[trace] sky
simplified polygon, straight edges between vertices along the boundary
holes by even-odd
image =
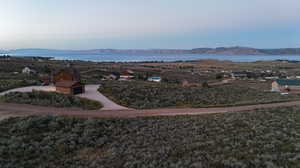
[[[124,49],[131,49],[170,48],[187,49],[201,47],[242,46],[261,48],[271,48],[300,47],[300,0],[294,0],[0,0],[0,49],[33,48],[74,49],[115,48]]]

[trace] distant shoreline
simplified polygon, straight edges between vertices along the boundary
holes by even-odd
[[[48,54],[62,54],[66,53],[77,54],[199,54],[204,55],[202,54],[208,55],[206,54],[221,55],[300,55],[300,48],[288,48],[266,49],[261,49],[245,47],[236,46],[234,47],[227,47],[209,48],[205,48],[183,49],[101,49],[79,50],[66,50],[48,49],[30,48],[10,50],[0,50],[0,54],[7,54],[22,53],[33,54],[33,55],[41,53]]]
[[[296,55],[232,55],[210,54],[152,54],[93,54],[85,55],[68,53],[60,54],[58,53],[54,55],[48,55],[38,54],[38,56],[30,55],[24,54],[16,55],[10,54],[6,55],[11,57],[39,59],[42,60],[48,60],[71,61],[84,61],[99,62],[130,63],[130,62],[134,63],[139,62],[137,63],[150,62],[191,62],[210,59],[222,61],[243,62],[269,61],[274,61],[278,60],[285,61],[300,61],[300,56]],[[2,56],[7,54],[0,54]]]

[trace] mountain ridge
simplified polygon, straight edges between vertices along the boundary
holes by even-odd
[[[246,47],[234,46],[236,47],[228,47],[206,48],[183,49],[99,49],[77,50],[63,50],[53,49],[33,48],[29,48],[9,50],[0,50],[0,54],[5,54],[22,52],[33,53],[47,52],[48,53],[55,53],[59,52],[60,53],[64,52],[69,53],[94,54],[210,54],[215,55],[219,54],[226,55],[300,55],[300,48],[288,48],[266,49],[261,49]]]

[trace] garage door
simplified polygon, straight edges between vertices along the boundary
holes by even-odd
[[[83,88],[82,87],[78,87],[73,89],[73,94],[79,94],[83,93]]]

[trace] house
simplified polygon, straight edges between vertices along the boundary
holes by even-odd
[[[118,72],[111,72],[113,73],[108,76],[108,78],[112,80],[118,80],[119,79],[121,74]]]
[[[54,75],[53,77],[53,81],[55,85],[56,89],[56,91],[61,93],[68,94],[72,94],[72,95],[84,93],[85,91],[85,85],[81,83],[81,81],[80,74],[75,69],[71,68],[67,68],[67,69],[62,70]]]
[[[85,92],[85,88],[83,84],[81,82],[77,81],[68,81],[62,80],[64,81],[60,81],[56,82],[55,87],[56,87],[56,91],[64,94],[73,94],[71,95],[81,94]]]
[[[25,74],[36,74],[37,72],[37,71],[29,67],[25,67],[24,69],[23,67],[22,73]]]
[[[161,80],[161,77],[157,76],[150,76],[152,77],[148,77],[148,81],[155,82],[161,82],[162,78]]]
[[[107,76],[106,75],[105,79],[110,80],[117,80],[119,78],[115,75],[113,74],[111,74]]]
[[[294,91],[300,91],[300,80],[277,80],[272,83],[272,91],[277,92],[285,92],[289,91],[287,92]]]
[[[61,70],[53,75],[53,82],[54,84],[59,81],[80,81],[81,79],[80,74],[76,69],[72,68],[68,67],[70,68],[66,68]]]
[[[123,73],[121,73],[119,81],[120,80],[129,80],[134,78],[134,75],[133,71],[129,70],[127,70],[128,71],[124,71]]]
[[[233,72],[231,73],[231,77],[234,79],[238,79],[247,78],[247,72],[237,71],[238,72]]]
[[[279,77],[277,76],[269,76],[265,77],[266,80],[270,80],[279,79]]]

